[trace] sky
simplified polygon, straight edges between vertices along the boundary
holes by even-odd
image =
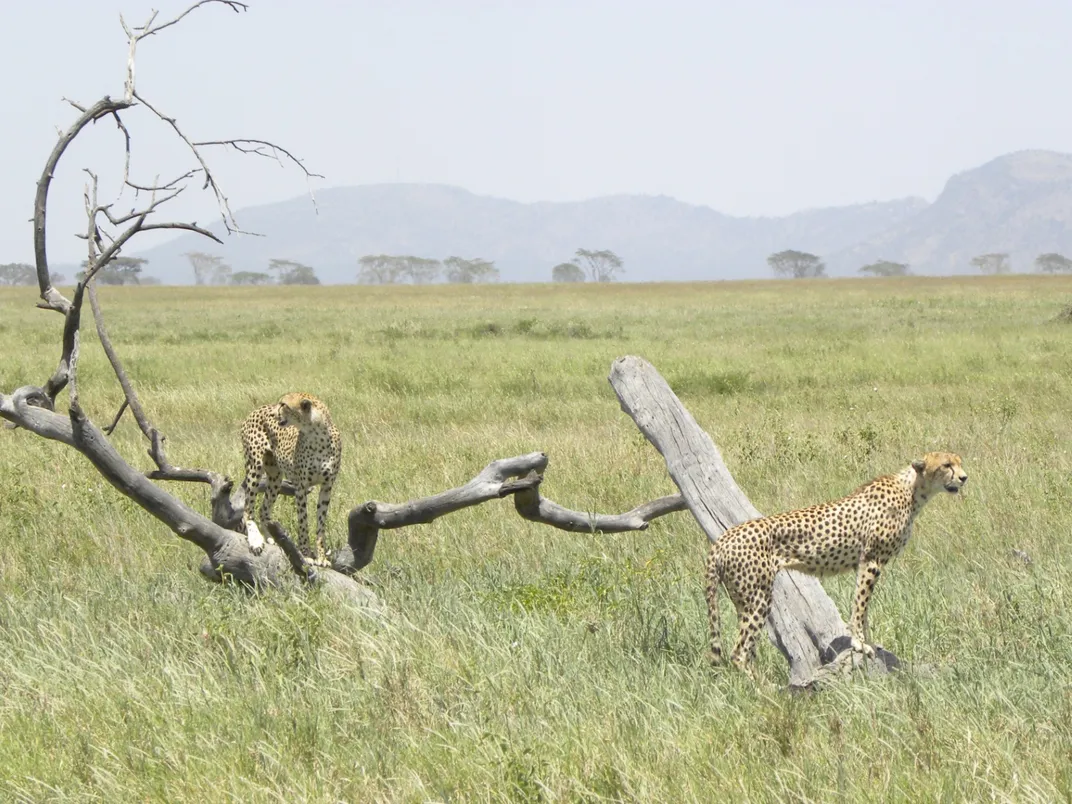
[[[216,148],[205,154],[239,218],[241,208],[278,201],[327,187],[390,182],[447,183],[478,193],[523,201],[570,201],[611,194],[661,194],[737,216],[786,214],[803,209],[915,196],[933,200],[950,176],[1010,152],[1034,147],[1072,153],[1072,106],[1064,101],[1072,58],[1065,35],[1072,29],[1072,4],[1063,0],[697,0],[378,0],[249,0],[249,12],[237,14],[218,4],[199,9],[178,25],[138,45],[137,90],[196,140],[249,136],[279,142],[325,178],[308,183],[300,171]],[[163,20],[187,9],[191,0],[43,0],[10,2],[0,8],[0,70],[5,77],[5,114],[0,130],[0,262],[32,262],[32,211],[35,185],[60,127],[68,127],[78,114],[63,98],[89,105],[104,95],[122,96],[128,54],[119,13],[132,25],[144,22],[155,3]],[[100,198],[128,210],[135,199],[120,190],[122,139],[110,122],[100,122],[67,151],[51,189],[48,244],[53,264],[84,258],[82,195],[88,168],[101,176]],[[191,168],[189,151],[142,108],[124,115],[133,138],[132,178],[144,184]],[[209,223],[220,217],[213,199],[196,185],[175,202],[170,215]]]

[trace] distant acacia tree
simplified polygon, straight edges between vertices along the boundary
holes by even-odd
[[[273,278],[269,274],[261,272],[240,271],[232,274],[229,281],[233,285],[267,285],[273,283]]]
[[[403,275],[414,284],[427,284],[436,281],[442,271],[442,265],[439,260],[412,256],[405,256],[400,258],[404,263]]]
[[[36,266],[21,263],[0,264],[0,286],[38,285]],[[56,272],[50,272],[50,281],[54,286],[66,282],[66,277]]]
[[[320,281],[311,267],[295,261],[283,259],[273,258],[269,260],[269,271],[275,272],[279,285],[319,285]]]
[[[232,268],[224,263],[221,256],[200,252],[189,252],[182,255],[188,258],[194,273],[195,284],[200,285],[212,284],[217,285],[229,284],[232,272]]]
[[[466,259],[453,256],[443,260],[443,266],[446,272],[446,281],[450,283],[470,283],[491,282],[499,280],[499,271],[492,261],[477,258],[473,259]]]
[[[596,282],[609,282],[614,280],[617,274],[624,271],[622,259],[611,250],[604,250],[594,251],[579,248],[575,253],[574,262],[583,268],[591,279]]]
[[[864,266],[859,269],[859,273],[884,277],[909,275],[911,272],[908,264],[895,262],[886,260],[881,260]]]
[[[787,250],[772,254],[767,259],[768,264],[776,276],[798,278],[825,277],[825,265],[819,257],[813,254],[794,250]]]
[[[1045,253],[1036,257],[1035,263],[1037,270],[1046,273],[1057,273],[1072,272],[1072,260],[1058,253]]]
[[[974,257],[970,263],[981,272],[985,274],[1005,274],[1010,272],[1011,268],[1008,253],[989,253]]]
[[[37,285],[37,278],[36,267],[32,265],[20,263],[12,263],[8,264],[0,265],[0,285],[4,286],[33,285]]]
[[[365,255],[359,259],[359,269],[357,277],[359,284],[396,284],[402,280],[402,265],[395,256],[381,254],[379,255]]]
[[[415,284],[424,284],[433,282],[438,278],[443,264],[438,260],[407,255],[381,255],[367,255],[359,259],[358,282],[362,284],[396,284],[409,281]]]
[[[573,262],[566,262],[556,265],[552,270],[552,282],[585,282],[585,272],[580,266]]]
[[[123,285],[140,284],[140,276],[144,266],[149,262],[147,258],[131,257],[115,257],[95,274],[95,281],[100,284],[111,285]],[[83,261],[82,266],[83,270],[76,275],[76,279],[80,282],[84,279],[87,263]]]

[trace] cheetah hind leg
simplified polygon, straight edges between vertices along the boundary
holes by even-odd
[[[755,681],[754,662],[757,639],[764,626],[770,611],[772,594],[769,586],[756,590],[751,596],[739,609],[739,637],[731,655],[731,662]]]
[[[722,583],[720,568],[713,548],[707,563],[706,574],[707,585],[706,592],[706,598],[708,609],[709,633],[709,646],[708,657],[710,664],[717,666],[722,665],[724,661],[721,640],[721,624],[719,608],[719,588]]]

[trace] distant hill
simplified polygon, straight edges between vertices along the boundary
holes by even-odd
[[[326,189],[317,194],[317,214],[307,196],[235,212],[241,227],[267,237],[224,237],[218,225],[210,227],[226,241],[222,247],[194,235],[184,235],[139,254],[151,260],[146,272],[173,283],[193,283],[193,274],[183,253],[193,251],[221,254],[234,271],[264,271],[270,258],[292,259],[313,266],[324,283],[355,282],[358,258],[369,253],[409,254],[440,259],[453,256],[494,259],[504,281],[529,282],[550,280],[551,267],[572,257],[577,248],[611,249],[625,260],[625,281],[727,279],[767,275],[766,256],[773,251],[791,247],[827,253],[845,248],[902,221],[926,206],[922,198],[807,211],[780,218],[736,218],[663,196],[614,196],[573,203],[524,203],[478,195],[451,186],[391,184]]]
[[[1003,156],[976,168],[953,176],[933,204],[850,247],[826,257],[833,273],[848,273],[881,258],[909,264],[915,273],[928,274],[974,273],[971,257],[990,252],[1008,252],[1013,271],[1031,271],[1037,255],[1053,251],[1072,256],[1072,155],[1037,150],[1019,152]]]
[[[916,273],[944,274],[970,271],[970,257],[990,251],[1009,251],[1016,270],[1028,270],[1036,254],[1046,251],[1072,252],[1072,155],[1025,150],[954,176],[934,204],[916,198],[810,210],[783,217],[739,218],[663,196],[621,195],[567,203],[525,203],[479,195],[449,185],[393,184],[332,188],[317,193],[318,215],[307,197],[236,211],[241,226],[266,237],[226,237],[222,247],[188,233],[140,254],[151,260],[146,272],[171,283],[193,283],[193,274],[183,253],[194,251],[221,254],[234,271],[265,271],[270,258],[290,259],[311,265],[324,283],[354,283],[359,257],[371,253],[408,254],[441,259],[452,256],[495,260],[504,282],[548,281],[553,265],[571,258],[577,248],[611,249],[624,259],[626,281],[728,279],[768,277],[767,255],[788,248],[817,253],[827,261],[831,275],[854,275],[860,266],[880,258],[908,262]]]

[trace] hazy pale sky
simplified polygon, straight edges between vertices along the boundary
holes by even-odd
[[[1072,4],[1066,0],[767,0],[741,1],[509,0],[253,0],[244,15],[211,5],[139,47],[138,90],[197,139],[245,136],[279,141],[324,176],[312,188],[382,182],[441,182],[520,201],[575,200],[613,193],[663,194],[735,215],[779,215],[806,208],[921,195],[932,201],[950,175],[1011,151],[1035,147],[1072,152],[1072,107],[1066,101]],[[141,24],[153,6],[140,0],[8,0],[0,11],[0,69],[6,78],[0,190],[0,262],[32,261],[32,205],[36,179],[58,134],[77,115],[61,98],[87,103],[122,92],[127,49],[118,16]],[[113,178],[102,186],[102,197],[115,198],[121,143],[113,124],[104,120],[64,158],[52,195],[49,245],[52,262],[82,259],[81,193],[87,166]],[[209,151],[234,209],[299,196],[307,188],[300,174],[263,160]],[[131,110],[125,118],[135,138],[133,174],[142,183],[179,174],[190,165],[182,149],[143,111]],[[173,209],[207,224],[217,217],[213,200],[192,193]],[[155,0],[164,19],[190,3]]]

